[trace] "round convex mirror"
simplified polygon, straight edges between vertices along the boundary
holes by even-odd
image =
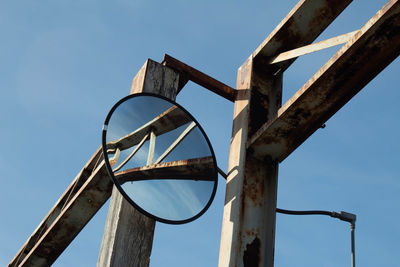
[[[113,182],[122,194],[133,206],[146,215],[161,222],[177,224],[189,222],[197,218],[205,212],[210,205],[215,195],[217,184],[217,166],[215,156],[210,143],[204,131],[194,118],[183,108],[172,101],[156,95],[143,93],[128,96],[120,100],[110,111],[104,124],[102,139],[102,147],[106,165]]]

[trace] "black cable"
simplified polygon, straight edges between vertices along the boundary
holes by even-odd
[[[276,211],[280,213],[294,215],[327,215],[333,217],[333,212],[326,211],[320,210],[316,210],[300,211],[288,210],[276,208]]]
[[[348,222],[354,225],[356,220],[356,215],[354,214],[348,213],[343,211],[337,212],[330,211],[316,210],[300,211],[288,210],[276,208],[276,212],[292,215],[326,215],[331,217],[340,219],[340,220]]]

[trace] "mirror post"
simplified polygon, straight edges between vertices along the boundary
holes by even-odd
[[[229,163],[223,219],[219,259],[219,267],[248,266],[273,266],[275,235],[275,215],[277,195],[278,169],[278,162],[271,157],[261,158],[254,156],[251,148],[246,147],[247,140],[266,122],[275,116],[281,104],[282,86],[282,75],[265,73],[265,67],[257,69],[251,56],[238,70],[237,87],[237,96],[235,101],[233,126],[230,151]]]
[[[126,201],[114,185],[113,189],[104,232],[98,259],[97,266],[101,267],[116,266],[135,266],[141,267],[149,266],[150,257],[152,246],[155,224],[154,220],[143,215],[132,206],[128,201]],[[152,60],[148,59],[133,80],[130,94],[145,92],[157,94],[168,98],[174,101],[178,92],[179,82],[179,73]]]

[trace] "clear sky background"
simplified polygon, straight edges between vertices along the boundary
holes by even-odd
[[[297,0],[263,1],[146,1],[142,0],[88,1],[0,1],[0,100],[1,142],[0,165],[1,174],[0,201],[0,266],[6,266],[101,143],[101,128],[108,111],[116,101],[128,94],[132,79],[148,57],[161,62],[165,52],[234,87],[237,69],[296,4]],[[289,209],[308,209],[343,210],[357,214],[356,249],[358,266],[399,266],[399,218],[400,166],[398,162],[400,128],[398,124],[399,106],[400,63],[397,59],[366,87],[327,123],[327,127],[318,131],[280,165],[278,207]],[[315,216],[277,215],[275,266],[350,266],[350,231],[348,223],[327,217]],[[178,227],[157,223],[150,266],[217,266],[224,197],[224,181],[221,177],[216,197],[209,211],[196,221]],[[227,171],[233,104],[189,82],[176,100],[192,113],[204,127],[214,147],[220,168]],[[95,266],[102,236],[109,202],[107,202],[53,266]],[[355,0],[317,40],[321,40],[358,29],[384,5],[385,0]],[[337,51],[336,47],[298,59],[284,74],[284,103]]]

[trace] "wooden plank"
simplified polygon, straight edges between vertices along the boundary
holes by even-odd
[[[270,64],[274,64],[278,63],[304,55],[322,50],[328,48],[342,44],[343,44],[350,40],[358,31],[359,30],[351,32],[338,36],[322,41],[305,46],[295,49],[281,53],[270,61]]]
[[[368,21],[353,38],[342,47],[282,108],[281,108],[276,116],[266,123],[252,136],[247,145],[257,156],[272,155],[275,159],[282,161],[332,116],[367,84],[398,56],[400,52],[400,5],[398,0],[391,0]]]
[[[187,79],[192,81],[217,94],[233,102],[235,98],[236,94],[236,90],[221,82],[198,70],[170,56],[165,54],[162,64],[169,67],[174,69],[185,75]]]
[[[122,183],[143,180],[169,179],[180,180],[190,180],[213,181],[214,173],[214,163],[212,157],[199,158],[160,163],[142,167],[134,168],[118,172],[114,175],[121,185]]]
[[[272,58],[283,52],[298,48],[312,43],[326,28],[353,0],[300,0],[298,3],[262,43],[252,54],[255,63],[259,68],[263,68],[270,73],[282,72],[290,66],[295,59],[289,60],[276,64],[272,67],[267,67]]]
[[[114,187],[111,200],[97,265],[102,267],[109,266],[134,266],[145,267],[149,265],[152,246],[155,223],[153,219],[147,217],[133,208]],[[180,74],[174,70],[171,69],[151,60],[148,60],[132,81],[131,94],[145,92],[158,94],[168,98],[174,101],[176,96],[180,82]]]
[[[173,106],[167,110],[144,125],[137,129],[131,133],[117,140],[107,143],[107,149],[114,149],[118,148],[122,150],[129,148],[139,143],[143,138],[147,134],[152,130],[153,130],[156,136],[160,135],[173,130],[191,121],[191,118],[177,106]]]

